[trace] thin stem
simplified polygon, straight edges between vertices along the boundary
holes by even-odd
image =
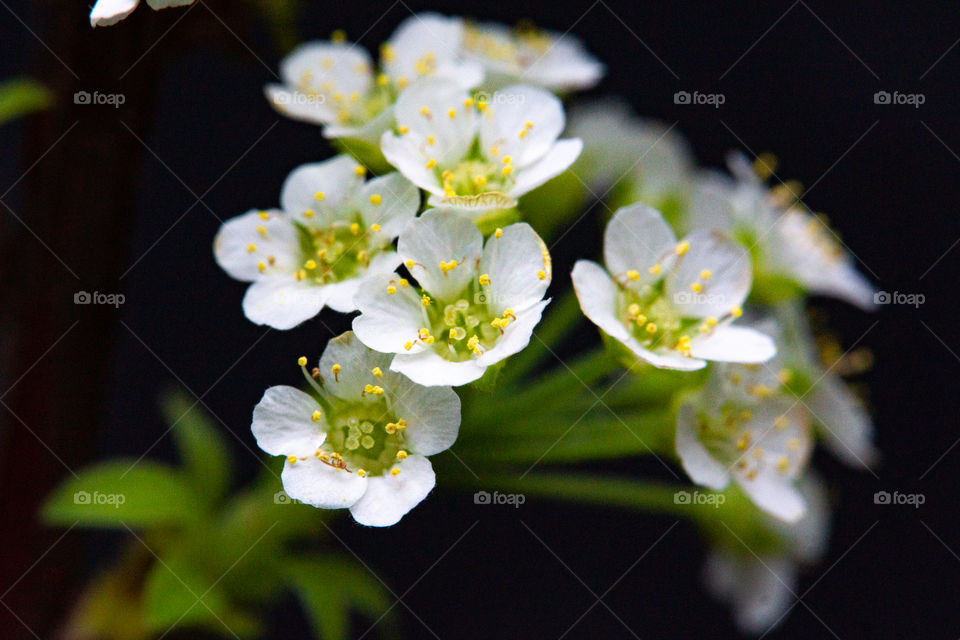
[[[528,374],[550,354],[549,345],[557,345],[577,326],[582,316],[575,293],[571,290],[567,292],[559,299],[548,306],[545,318],[540,322],[528,347],[524,350],[511,358],[508,365],[501,374],[502,382],[506,383],[523,377]]]

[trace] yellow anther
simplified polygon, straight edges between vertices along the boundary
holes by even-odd
[[[358,477],[366,477],[368,472],[364,469],[361,468],[357,470],[357,473]]]
[[[407,458],[408,456],[408,452],[404,450],[399,450],[396,455],[397,459],[399,460],[403,460]]]
[[[498,146],[495,145],[490,148],[490,155],[494,156],[498,155],[500,151]]]
[[[337,363],[336,363],[332,365],[331,370],[334,376],[336,381],[339,382],[338,376],[342,369],[341,365]]]
[[[440,267],[443,272],[447,272],[451,271],[456,268],[459,264],[457,260],[452,260],[448,262],[441,261]]]
[[[404,264],[408,269],[412,269],[417,263],[414,261],[409,259],[407,260],[406,260]]]
[[[736,306],[731,309],[730,313],[734,318],[738,318],[742,316],[743,312],[742,308],[740,306]]]
[[[263,211],[262,211],[258,213],[259,218],[263,220],[268,220],[270,216],[269,212]]]
[[[700,279],[704,280],[708,280],[709,279],[713,276],[712,271],[708,269],[705,269],[700,272]]]
[[[512,163],[512,156],[508,155],[505,155],[501,160],[503,164],[508,165]]]
[[[430,158],[425,164],[426,169],[431,169],[435,167],[436,165],[436,160],[432,158]]]
[[[643,326],[647,321],[647,316],[643,314],[639,314],[638,316],[637,314],[635,321],[638,326]]]
[[[314,198],[319,201],[321,201],[325,199],[325,192],[321,191],[319,191],[314,194]]]
[[[400,278],[397,283],[401,285],[400,286],[405,288],[405,287],[409,286],[409,282],[408,280],[404,278]]]
[[[752,413],[747,410],[743,410],[740,415],[740,419],[745,422],[749,421],[752,417]]]
[[[648,268],[649,273],[653,275],[657,275],[661,273],[662,268],[661,264],[658,263]]]
[[[398,128],[398,132],[402,135],[403,135],[409,132],[409,127],[405,126],[399,126]]]
[[[789,467],[789,459],[785,456],[783,456],[778,459],[777,467],[780,472],[786,472]]]
[[[375,223],[370,226],[370,230],[374,232],[376,232],[380,230],[381,229],[381,225]]]
[[[494,233],[494,237],[499,239],[500,238],[501,238],[503,234],[503,230],[501,228],[497,228]]]
[[[390,295],[394,295],[395,294],[397,290],[395,286],[393,285],[388,285],[387,289],[387,293]]]
[[[474,106],[474,100],[471,98],[466,98],[463,103],[465,108],[470,108]]]
[[[403,89],[404,88],[408,85],[409,81],[407,77],[405,76],[399,76],[397,79],[397,83],[399,87],[399,88]]]
[[[390,83],[389,82],[389,77],[385,74],[379,74],[377,78],[377,84],[380,86],[385,86]]]
[[[408,341],[404,343],[404,349],[408,351],[412,349],[413,345],[413,342]]]
[[[256,229],[261,237],[266,237],[267,230],[266,227],[265,227],[261,225],[257,225]]]
[[[318,410],[315,410],[312,415],[310,419],[314,422],[317,422],[321,420],[322,416],[322,412]]]
[[[631,316],[637,316],[640,312],[640,307],[637,303],[633,303],[628,306],[628,314]]]
[[[538,279],[542,281],[546,279],[547,275],[545,271],[541,269],[537,271],[537,275]]]
[[[476,185],[481,187],[486,185],[487,183],[487,179],[484,175],[479,175],[474,177],[474,182]]]
[[[379,206],[382,202],[382,198],[380,194],[372,194],[369,198],[370,203],[376,206]]]
[[[383,376],[383,373],[380,367],[374,367],[371,372],[374,376],[379,378]]]
[[[307,219],[312,218],[315,216],[315,212],[312,210],[305,210],[304,213],[304,217],[309,218]]]
[[[435,142],[435,137],[431,134],[427,136],[426,143],[428,146],[432,146]]]
[[[704,319],[705,324],[710,327],[714,327],[718,324],[718,320],[717,318],[712,316],[708,316],[708,317]]]
[[[456,114],[456,110],[454,108],[450,108],[447,113],[448,117],[452,119],[455,118]]]
[[[360,97],[359,93],[355,92],[352,92],[349,97],[350,101],[355,103],[359,101]]]
[[[748,443],[746,439],[742,438],[736,442],[736,446],[738,450],[743,451],[747,449],[748,445]]]
[[[351,233],[354,235],[359,235],[360,227],[361,226],[357,223],[352,223],[349,228],[350,228]]]
[[[306,365],[308,361],[306,357],[302,356],[298,358],[298,365],[300,366],[304,366]]]
[[[251,243],[247,245],[247,251],[250,253],[256,252],[257,248],[256,244],[252,243]]]
[[[404,430],[407,426],[405,419],[401,418],[397,421],[396,425],[399,430]]]
[[[800,443],[799,439],[794,438],[787,441],[787,448],[793,451],[799,449]]]
[[[317,265],[317,264],[314,260],[310,259],[310,260],[305,261],[304,266],[307,270],[311,270],[316,269]]]
[[[528,132],[528,129],[524,128],[525,129],[521,129],[517,136],[521,139],[525,138]]]
[[[483,112],[486,110],[488,105],[486,101],[482,101],[477,102],[476,107],[478,111]]]
[[[651,322],[645,326],[645,330],[649,333],[651,334],[656,333],[657,329],[657,325],[655,323]]]
[[[343,96],[342,93],[336,92],[332,96],[335,101],[339,102],[343,100]]]
[[[297,461],[297,457],[292,455],[287,457],[287,461],[291,464],[293,464]]]
[[[419,109],[420,114],[426,117],[430,116],[431,112],[429,108],[426,106],[424,106]]]
[[[777,430],[782,431],[786,429],[789,424],[789,419],[784,415],[782,415],[777,417],[774,421],[774,425]]]
[[[427,307],[431,305],[431,299],[429,295],[423,294],[421,298],[421,302],[422,306]]]
[[[684,241],[677,244],[675,248],[675,253],[678,255],[683,255],[689,251],[690,245],[688,241]]]
[[[355,175],[362,177],[366,175],[367,169],[362,165],[359,165],[355,166],[354,171]]]
[[[393,467],[390,472],[391,476],[395,476],[399,474],[401,471],[399,467]]]
[[[631,281],[635,281],[639,280],[639,272],[635,270],[628,270],[626,273],[627,278]]]
[[[697,292],[698,293],[702,291],[704,286],[700,283],[698,282],[694,282],[690,284],[690,288],[693,292]]]
[[[490,285],[491,281],[491,280],[488,274],[481,274],[479,278],[479,282],[481,285],[486,286]]]
[[[385,432],[391,435],[397,432],[397,425],[394,423],[389,423],[385,425]]]
[[[261,272],[265,271],[267,264],[263,261],[258,261],[257,266],[259,272]]]

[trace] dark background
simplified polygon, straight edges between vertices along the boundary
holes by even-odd
[[[111,455],[173,457],[156,402],[163,390],[186,385],[237,436],[231,440],[245,479],[260,469],[249,427],[250,410],[266,386],[297,381],[294,358],[347,327],[349,319],[330,312],[292,332],[267,331],[246,321],[239,308],[244,286],[228,279],[214,264],[210,245],[221,219],[277,202],[281,181],[294,166],[330,154],[315,128],[277,117],[261,95],[280,57],[265,27],[243,3],[213,3],[155,14],[144,7],[116,28],[89,30],[84,2],[0,2],[0,78],[29,72],[59,92],[61,108],[0,129],[0,193],[43,156],[6,196],[0,214],[2,389],[0,459],[2,635],[30,638],[10,610],[47,638],[62,608],[117,539],[73,532],[33,565],[60,535],[36,524],[38,501],[71,469]],[[300,22],[303,38],[325,38],[337,27],[373,50],[409,12],[430,9],[512,23],[522,19],[580,36],[609,69],[595,95],[624,94],[640,114],[678,124],[704,165],[719,166],[727,149],[777,152],[779,176],[814,186],[804,199],[826,213],[881,290],[925,294],[922,307],[889,306],[872,315],[819,300],[845,344],[870,347],[877,364],[867,375],[884,460],[876,475],[848,470],[821,454],[815,460],[832,486],[837,509],[827,558],[801,577],[803,600],[770,637],[960,637],[960,533],[955,525],[960,453],[955,407],[960,362],[955,299],[960,232],[959,128],[960,20],[952,3],[781,3],[491,2],[394,3],[307,3]],[[440,638],[558,637],[620,578],[602,601],[643,639],[735,635],[728,611],[699,588],[705,546],[684,521],[623,575],[676,521],[668,518],[529,499],[521,509],[476,507],[469,495],[446,491],[440,487],[402,523],[386,531],[362,530],[344,517],[334,530],[397,592],[409,606]],[[554,294],[568,287],[571,261],[598,251],[599,217],[588,217],[555,248]],[[615,615],[598,603],[566,637],[628,637]],[[308,627],[292,600],[273,616],[274,638],[304,636]],[[127,302],[120,310],[70,305],[74,291],[123,292]],[[70,96],[78,90],[123,91],[125,107],[74,107]],[[876,490],[924,493],[927,502],[920,508],[874,505]],[[676,90],[724,93],[721,108],[673,104]],[[873,104],[879,90],[924,94],[922,107]],[[398,604],[404,637],[428,637],[430,632]],[[585,328],[571,351],[596,338]]]

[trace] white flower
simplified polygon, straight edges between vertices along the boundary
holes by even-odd
[[[584,150],[572,168],[598,195],[609,193],[622,182],[626,183],[629,193],[627,201],[644,203],[663,211],[683,206],[693,166],[693,157],[687,141],[675,130],[657,121],[639,118],[631,110],[628,104],[618,99],[604,99],[583,104],[572,109],[569,118],[568,134],[584,140]]]
[[[804,500],[794,483],[806,467],[812,447],[812,439],[808,414],[799,404],[772,392],[762,394],[749,387],[749,383],[737,381],[737,392],[730,393],[724,374],[712,376],[700,393],[682,404],[677,415],[676,450],[684,469],[693,481],[716,490],[723,490],[734,480],[757,506],[771,515],[792,523],[802,516],[806,508]]]
[[[467,22],[464,27],[463,54],[468,60],[475,60],[482,64],[486,72],[484,87],[496,89],[518,81],[559,92],[591,88],[604,76],[605,66],[586,51],[579,39],[569,33],[561,34],[529,28],[511,29],[498,23],[485,23],[479,24]]]
[[[481,378],[486,369],[525,348],[547,302],[542,299],[551,279],[551,261],[545,245],[529,225],[521,222],[496,231],[484,245],[483,237],[471,220],[454,209],[429,209],[405,229],[398,242],[398,251],[418,286],[395,274],[367,277],[356,296],[356,303],[361,313],[353,322],[354,333],[368,346],[382,352],[396,354],[390,367],[425,385],[462,385]]]
[[[513,208],[517,198],[561,173],[570,166],[579,154],[582,146],[580,139],[557,140],[566,122],[560,100],[543,89],[522,85],[509,86],[489,98],[472,98],[466,90],[448,82],[429,80],[412,87],[398,98],[395,111],[399,134],[388,132],[382,136],[381,149],[386,159],[410,180],[431,194],[429,202],[432,206],[446,205],[478,211]]]
[[[301,45],[282,61],[280,71],[283,83],[266,86],[266,95],[278,111],[299,120],[325,125],[324,134],[327,138],[342,138],[377,147],[382,133],[393,126],[393,104],[397,94],[420,78],[433,77],[445,78],[466,88],[476,86],[482,79],[482,70],[478,64],[458,61],[462,32],[460,21],[429,13],[413,15],[404,21],[381,47],[380,73],[375,74],[369,54],[362,47],[344,42],[312,42]]]
[[[285,492],[292,498],[322,509],[349,508],[356,522],[371,526],[390,526],[425,498],[435,484],[435,474],[427,457],[448,449],[456,440],[460,422],[460,400],[450,387],[422,387],[399,374],[388,371],[389,356],[366,349],[349,331],[328,343],[319,364],[320,384],[313,383],[314,396],[289,386],[270,387],[254,410],[252,430],[259,446],[269,454],[288,457],[281,476]]]
[[[866,310],[874,309],[874,287],[856,269],[852,256],[848,254],[826,222],[810,213],[796,198],[796,188],[789,185],[768,189],[742,154],[731,154],[727,161],[736,180],[715,172],[707,172],[697,180],[690,210],[690,225],[720,228],[728,231],[750,246],[756,255],[758,272],[774,276],[784,276],[795,281],[810,292],[839,298]]]
[[[92,27],[113,25],[129,16],[139,4],[139,0],[98,0],[92,9],[90,15],[90,22]],[[189,5],[195,0],[146,0],[147,4],[154,10],[158,10],[170,7],[175,7]]]
[[[604,239],[605,269],[593,261],[579,260],[572,271],[573,284],[583,313],[608,335],[623,344],[637,357],[659,368],[694,370],[704,367],[707,360],[742,362],[764,362],[776,353],[775,345],[769,337],[750,328],[732,326],[732,322],[743,313],[741,307],[750,289],[751,275],[749,258],[741,247],[718,232],[696,231],[678,243],[672,231],[657,211],[643,204],[634,204],[618,210],[606,227]]]
[[[745,633],[762,634],[774,628],[786,617],[786,613],[797,598],[797,572],[799,564],[810,564],[818,561],[825,549],[829,533],[829,513],[824,488],[812,477],[800,485],[809,509],[797,523],[789,524],[771,518],[766,524],[777,540],[776,548],[755,550],[744,548],[741,542],[735,540],[730,543],[731,547],[713,550],[705,568],[705,585],[716,597],[732,606],[737,624]]]
[[[281,197],[282,210],[252,211],[227,221],[218,233],[213,246],[217,262],[230,276],[238,280],[252,282],[243,300],[244,313],[251,321],[280,329],[289,329],[314,316],[325,306],[341,312],[355,311],[353,298],[362,276],[368,273],[390,272],[401,263],[391,244],[419,209],[419,191],[399,174],[394,173],[364,182],[365,169],[348,156],[338,156],[327,161],[302,166],[294,170],[284,182]]]

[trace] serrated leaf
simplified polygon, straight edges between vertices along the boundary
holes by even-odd
[[[88,467],[76,477],[67,480],[49,496],[42,510],[42,516],[48,524],[68,526],[78,522],[81,526],[109,528],[142,527],[157,525],[176,525],[191,522],[198,516],[199,501],[192,487],[176,469],[147,460],[117,460]]]
[[[0,125],[15,118],[49,107],[53,101],[53,95],[48,89],[39,83],[29,78],[16,78],[0,83]]]
[[[163,412],[169,424],[173,425],[172,433],[187,477],[194,485],[198,494],[206,504],[213,504],[225,494],[232,477],[232,461],[227,444],[221,433],[206,416],[202,406],[180,391],[168,394],[162,401]]]
[[[299,558],[285,563],[289,568],[289,579],[311,621],[317,637],[326,640],[340,640],[348,637],[350,612],[354,609],[374,618],[384,613],[390,604],[387,592],[372,574],[354,562],[330,556],[321,556],[304,560]]]

